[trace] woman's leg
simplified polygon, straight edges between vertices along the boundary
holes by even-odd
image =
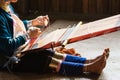
[[[103,55],[97,60],[96,61],[89,64],[84,64],[83,72],[90,72],[100,74],[105,67],[106,66],[106,62],[107,58],[105,53],[103,53]]]
[[[100,58],[93,62],[88,64],[86,64],[71,62],[63,61],[58,59],[52,58],[52,60],[49,66],[50,67],[51,67],[57,72],[64,75],[71,75],[75,76],[79,75],[84,72],[91,72],[95,73],[100,74],[101,72],[104,68],[106,64],[106,55],[104,52],[103,54]]]
[[[87,59],[82,57],[76,56],[75,56],[67,54],[63,54],[56,52],[55,53],[53,56],[54,58],[59,59],[63,61],[72,62],[80,63],[84,63],[86,60]]]
[[[52,60],[49,66],[51,68],[52,68],[53,71],[63,75],[69,75],[67,76],[73,75],[78,76],[76,75],[80,75],[83,71],[84,64],[80,63],[76,63],[64,61],[54,58],[52,58]]]
[[[101,57],[102,55],[95,57],[97,58],[92,59],[88,59],[86,60],[87,59],[82,57],[70,55],[66,54],[62,54],[57,52],[56,51],[53,57],[58,59],[70,62],[83,63],[87,64],[90,63],[94,62],[95,61]],[[109,53],[109,48],[106,49],[102,52],[105,53],[105,54],[108,59]]]

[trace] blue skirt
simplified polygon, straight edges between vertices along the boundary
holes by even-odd
[[[42,50],[38,52],[35,53],[31,52],[33,53],[28,53],[24,55],[24,56],[20,58],[20,62],[12,66],[14,67],[11,68],[13,72],[33,72],[37,73],[35,72],[43,74],[44,73],[45,73],[49,71],[49,65],[52,59],[51,57],[54,55],[54,51],[47,49],[46,50]]]

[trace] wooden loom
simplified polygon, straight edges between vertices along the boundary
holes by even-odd
[[[120,29],[120,15],[116,15],[111,17],[106,18],[91,22],[85,24],[81,24],[81,23],[80,21],[77,25],[69,26],[68,28],[62,29],[58,29],[48,34],[43,37],[41,37],[41,36],[36,39],[37,40],[32,41],[29,43],[28,44],[21,52],[22,53],[27,53],[29,51],[37,51],[41,49],[51,48],[51,46],[56,47],[62,45],[64,41],[65,43],[70,43],[82,40],[93,37],[98,36],[104,34],[105,34],[116,31]]]

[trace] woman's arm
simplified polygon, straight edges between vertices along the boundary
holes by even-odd
[[[13,26],[11,26],[9,25],[13,23],[8,22],[10,21],[5,19],[5,18],[2,17],[4,16],[0,16],[0,51],[3,51],[1,52],[8,56],[11,56],[17,48],[24,44],[26,42],[25,35],[18,36],[17,38],[13,38],[13,32],[12,29],[13,31]]]

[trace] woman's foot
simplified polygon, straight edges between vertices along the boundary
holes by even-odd
[[[90,72],[100,74],[105,67],[106,65],[106,53],[103,53],[103,54],[100,58],[93,62],[89,64],[85,64],[83,70],[85,72]]]
[[[104,51],[102,55],[98,56],[97,57],[93,59],[89,59],[85,61],[85,64],[88,64],[93,62],[100,58],[105,54],[105,55],[108,60],[110,50],[108,49],[110,48],[106,48],[105,50],[104,48]]]
[[[107,60],[108,59],[110,51],[109,48],[106,48],[104,52],[105,52],[106,56]]]

